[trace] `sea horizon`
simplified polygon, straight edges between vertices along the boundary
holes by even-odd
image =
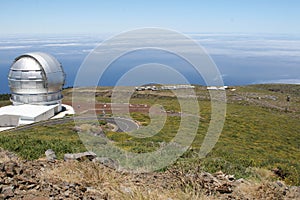
[[[239,86],[255,84],[281,83],[284,84],[300,84],[300,71],[296,68],[300,66],[300,35],[291,34],[243,33],[201,33],[192,32],[184,34],[201,45],[214,62],[219,70],[225,85],[234,86]],[[21,34],[3,35],[0,35],[0,94],[9,93],[9,90],[7,77],[9,69],[15,58],[25,53],[39,51],[48,53],[54,56],[63,66],[67,78],[65,87],[72,87],[78,70],[88,54],[99,45],[103,41],[115,35],[113,34],[49,34],[45,35],[29,34],[19,35]],[[181,72],[191,84],[206,85],[201,76],[197,75],[190,65],[167,52],[154,50],[145,50],[147,51],[132,52],[114,62],[111,67],[97,85],[114,86],[123,73],[138,65],[154,61],[160,63],[173,67]],[[170,79],[170,84],[177,83]]]

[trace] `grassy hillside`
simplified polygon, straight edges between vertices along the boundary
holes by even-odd
[[[44,152],[48,149],[52,149],[57,152],[57,156],[61,159],[63,158],[63,154],[68,152],[72,153],[85,151],[86,150],[79,139],[77,132],[74,129],[74,123],[70,122],[62,125],[43,125],[31,128],[27,130],[19,131],[13,131],[0,133],[0,147],[15,152],[23,158],[30,160],[37,159],[44,156]]]
[[[240,87],[227,91],[228,102],[227,107],[226,121],[220,138],[213,150],[205,159],[199,160],[198,153],[210,121],[210,103],[208,93],[204,87],[197,87],[197,95],[199,99],[200,111],[199,115],[201,116],[198,133],[190,149],[172,167],[180,166],[188,170],[196,165],[209,172],[215,172],[221,170],[226,173],[234,174],[238,177],[251,178],[259,178],[255,169],[263,168],[276,171],[279,179],[283,179],[289,184],[300,185],[300,126],[299,121],[300,117],[300,86],[290,85],[252,85],[250,86]],[[69,123],[61,125],[38,126],[29,130],[5,132],[0,133],[0,147],[17,153],[25,159],[35,159],[44,156],[44,151],[51,148],[58,153],[59,159],[65,153],[86,151],[79,139],[73,123]],[[150,152],[157,149],[162,142],[169,142],[176,134],[180,121],[180,117],[173,116],[168,118],[164,127],[159,133],[150,138],[138,139],[123,133],[106,132],[106,136],[114,141],[116,145],[128,151],[137,152]],[[135,103],[152,105],[157,104],[163,105],[167,111],[180,111],[178,101],[171,92],[144,91],[134,94],[131,103]],[[97,100],[109,102],[110,88],[99,88]],[[132,117],[146,125],[150,122],[148,115],[140,113],[131,113]],[[71,102],[71,89],[64,91],[66,97],[64,101]],[[286,95],[290,96],[290,102],[286,101]]]

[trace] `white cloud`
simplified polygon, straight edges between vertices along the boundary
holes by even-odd
[[[269,35],[256,34],[252,35],[251,34],[227,33],[191,33],[186,35],[198,42],[211,55],[223,55],[233,57],[262,57],[269,56],[286,57],[286,59],[290,59],[300,61],[300,38],[295,36]],[[6,38],[1,38],[0,43],[0,50],[17,49],[36,47],[83,47],[81,51],[85,53],[90,51],[99,44],[103,40],[98,36],[91,36],[87,35],[79,36],[69,36],[71,37],[63,36],[52,36],[43,38],[37,37],[17,38],[19,37],[4,39]],[[157,39],[153,40],[153,34],[149,33],[137,35],[128,35],[128,37],[123,37],[112,46],[108,46],[101,49],[96,49],[99,51],[109,51],[130,49],[130,47],[133,47],[132,41],[137,38],[144,38],[144,47],[151,46],[156,43],[168,50],[168,45],[176,46],[179,52],[191,53],[197,55],[196,49],[192,49],[182,41],[178,40],[178,38],[172,36],[160,35],[160,33],[156,33]],[[168,40],[173,38],[174,40],[171,44],[165,42]],[[151,36],[151,41],[147,36]]]
[[[76,46],[81,46],[84,44],[78,43],[52,43],[43,45],[45,47],[61,47]]]
[[[19,49],[30,48],[33,46],[0,46],[0,50],[4,50]]]
[[[253,84],[261,84],[274,83],[289,84],[300,84],[300,79],[277,79],[275,80],[259,81],[258,81]]]

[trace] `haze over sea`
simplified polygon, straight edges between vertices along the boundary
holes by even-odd
[[[268,34],[212,33],[187,33],[185,34],[198,42],[204,48],[214,61],[219,69],[223,78],[225,85],[242,85],[262,83],[283,83],[300,84],[300,35],[282,34]],[[50,53],[61,62],[67,76],[66,87],[73,86],[77,71],[87,55],[102,41],[113,35],[52,35],[12,35],[0,37],[0,93],[9,93],[7,77],[10,66],[15,58],[23,53],[39,51]],[[121,75],[133,67],[151,62],[161,63],[181,70],[181,73],[193,84],[205,84],[201,78],[195,72],[185,61],[169,53],[157,50],[147,50],[130,53],[122,57],[112,64],[100,81],[98,85],[113,86]],[[147,74],[143,74],[140,76],[147,76]],[[169,81],[171,84],[176,82]]]

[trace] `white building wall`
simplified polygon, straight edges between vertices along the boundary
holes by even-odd
[[[61,105],[57,104],[58,105],[47,106],[29,105],[9,106],[1,107],[0,110],[0,126],[6,126],[7,123],[10,126],[15,126],[28,124],[45,120],[47,120],[54,116],[59,109],[60,109]]]
[[[14,115],[0,115],[0,127],[9,127],[18,126],[19,124],[19,118],[21,117]]]
[[[35,117],[34,121],[37,122],[50,119],[52,117],[55,115],[55,110],[58,108],[56,107],[53,108],[47,111],[36,117]]]

